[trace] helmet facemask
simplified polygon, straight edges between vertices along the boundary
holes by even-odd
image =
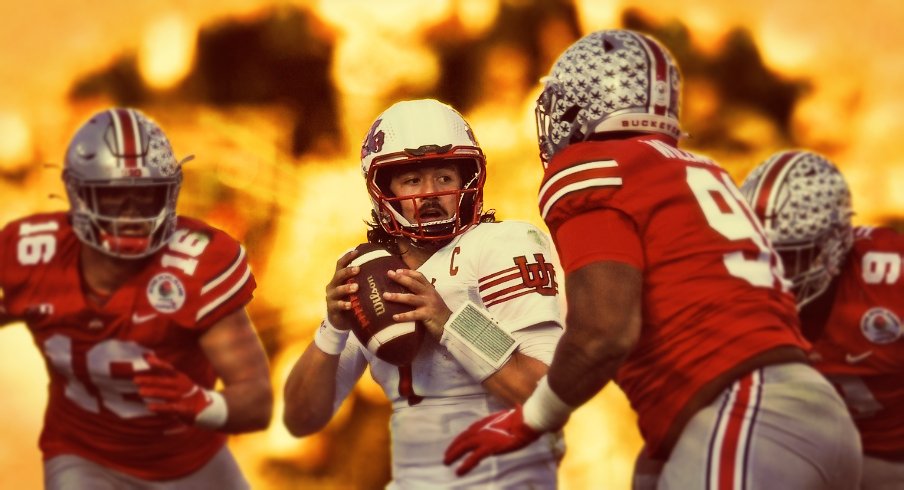
[[[410,238],[414,243],[425,242],[440,242],[448,240],[463,233],[479,220],[482,209],[482,192],[485,176],[482,153],[478,158],[445,157],[441,155],[426,155],[412,159],[407,158],[399,159],[387,154],[386,162],[376,158],[371,165],[367,179],[369,192],[374,203],[378,221],[387,233],[394,236]],[[412,165],[438,166],[450,163],[454,164],[463,184],[457,189],[401,196],[397,196],[389,189],[392,174]],[[455,197],[455,208],[450,216],[437,219],[429,215],[429,210],[441,204],[431,202],[450,195]],[[416,211],[412,221],[405,217],[402,211],[403,204],[408,200]],[[448,150],[450,154],[455,154],[462,150],[471,153],[473,149],[453,149]],[[428,215],[422,218],[422,212]]]
[[[139,258],[147,256],[159,250],[174,232],[176,221],[175,206],[181,184],[181,175],[175,179],[140,183],[124,186],[117,182],[104,182],[84,183],[68,174],[63,177],[72,207],[70,212],[74,231],[83,242],[109,255],[119,258]]]
[[[797,243],[775,243],[774,248],[781,258],[786,275],[791,281],[791,287],[796,297],[798,309],[802,308],[827,290],[832,280],[840,271],[853,240],[852,227],[837,226],[813,240]]]
[[[553,117],[556,112],[555,108],[557,103],[561,101],[561,91],[557,85],[553,84],[547,84],[546,89],[542,91],[536,103],[535,111],[537,136],[540,152],[540,159],[545,169],[553,156],[558,150],[557,145],[553,144],[554,140],[552,134],[556,123]],[[576,117],[578,107],[574,106],[575,111],[561,111],[562,117],[560,118],[571,124],[575,115]],[[569,144],[574,136],[573,132],[568,138]]]

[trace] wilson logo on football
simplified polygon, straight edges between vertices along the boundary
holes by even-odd
[[[354,316],[358,323],[363,329],[367,329],[370,325],[370,321],[365,314],[360,301],[356,295],[351,295],[349,298]]]
[[[523,282],[526,287],[535,289],[537,293],[547,296],[553,296],[557,294],[557,284],[555,280],[555,271],[553,266],[545,261],[545,257],[541,254],[534,254],[535,263],[528,263],[526,256],[522,256],[513,258],[514,262],[518,268]]]
[[[369,287],[369,293],[368,297],[372,304],[373,311],[377,317],[384,314],[386,310],[385,305],[380,295],[380,292],[373,275],[367,275],[367,283]],[[359,298],[356,294],[349,297],[352,304],[352,309],[356,318],[362,327],[366,329],[370,324],[370,322],[361,306]]]

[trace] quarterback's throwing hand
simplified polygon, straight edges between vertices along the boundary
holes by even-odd
[[[152,353],[144,356],[150,366],[149,370],[135,376],[133,380],[139,389],[138,393],[142,398],[155,400],[146,402],[148,409],[155,413],[162,415],[172,415],[190,425],[195,423],[198,415],[213,402],[207,391],[199,386],[186,375],[167,362],[162,360]]]
[[[481,461],[488,456],[511,452],[526,446],[540,437],[543,433],[533,430],[523,422],[522,406],[513,409],[494,413],[474,423],[454,440],[446,450],[443,464],[450,465],[469,452],[471,453],[455,471],[458,476],[464,475],[473,469]]]

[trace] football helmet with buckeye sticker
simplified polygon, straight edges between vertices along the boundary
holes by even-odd
[[[482,211],[483,191],[486,175],[485,157],[469,125],[455,109],[434,99],[399,101],[380,114],[372,125],[362,145],[361,154],[361,168],[372,204],[375,219],[389,235],[407,237],[415,242],[447,240],[462,233],[479,221]],[[402,165],[455,163],[461,175],[462,188],[454,190],[404,196],[396,196],[388,189],[392,173]],[[415,201],[446,195],[456,195],[457,208],[452,217],[423,222],[419,217],[413,222],[403,216],[400,201],[408,200]]]
[[[587,35],[574,43],[562,53],[553,66],[548,76],[543,78],[544,87],[536,103],[537,128],[541,159],[545,168],[555,154],[571,144],[586,140],[594,134],[619,131],[663,133],[677,139],[681,134],[679,119],[680,74],[678,67],[669,51],[657,41],[645,35],[628,30],[601,30]]]
[[[74,232],[83,243],[111,256],[129,259],[145,257],[159,250],[171,238],[176,222],[176,203],[182,178],[181,164],[193,157],[177,161],[167,138],[159,126],[138,110],[127,108],[113,108],[95,114],[77,130],[67,149],[62,177],[65,184],[70,204],[70,213]]]
[[[781,257],[787,277],[791,281],[799,309],[822,294],[828,287],[833,277],[840,273],[844,261],[853,244],[851,196],[847,183],[835,165],[821,155],[809,151],[791,150],[777,152],[752,171],[742,185],[742,192],[763,225],[775,249]]]

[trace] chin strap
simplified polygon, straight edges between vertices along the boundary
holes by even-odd
[[[120,236],[113,235],[101,230],[100,242],[103,249],[116,254],[120,254],[137,255],[147,251],[150,245],[150,236],[142,237]]]

